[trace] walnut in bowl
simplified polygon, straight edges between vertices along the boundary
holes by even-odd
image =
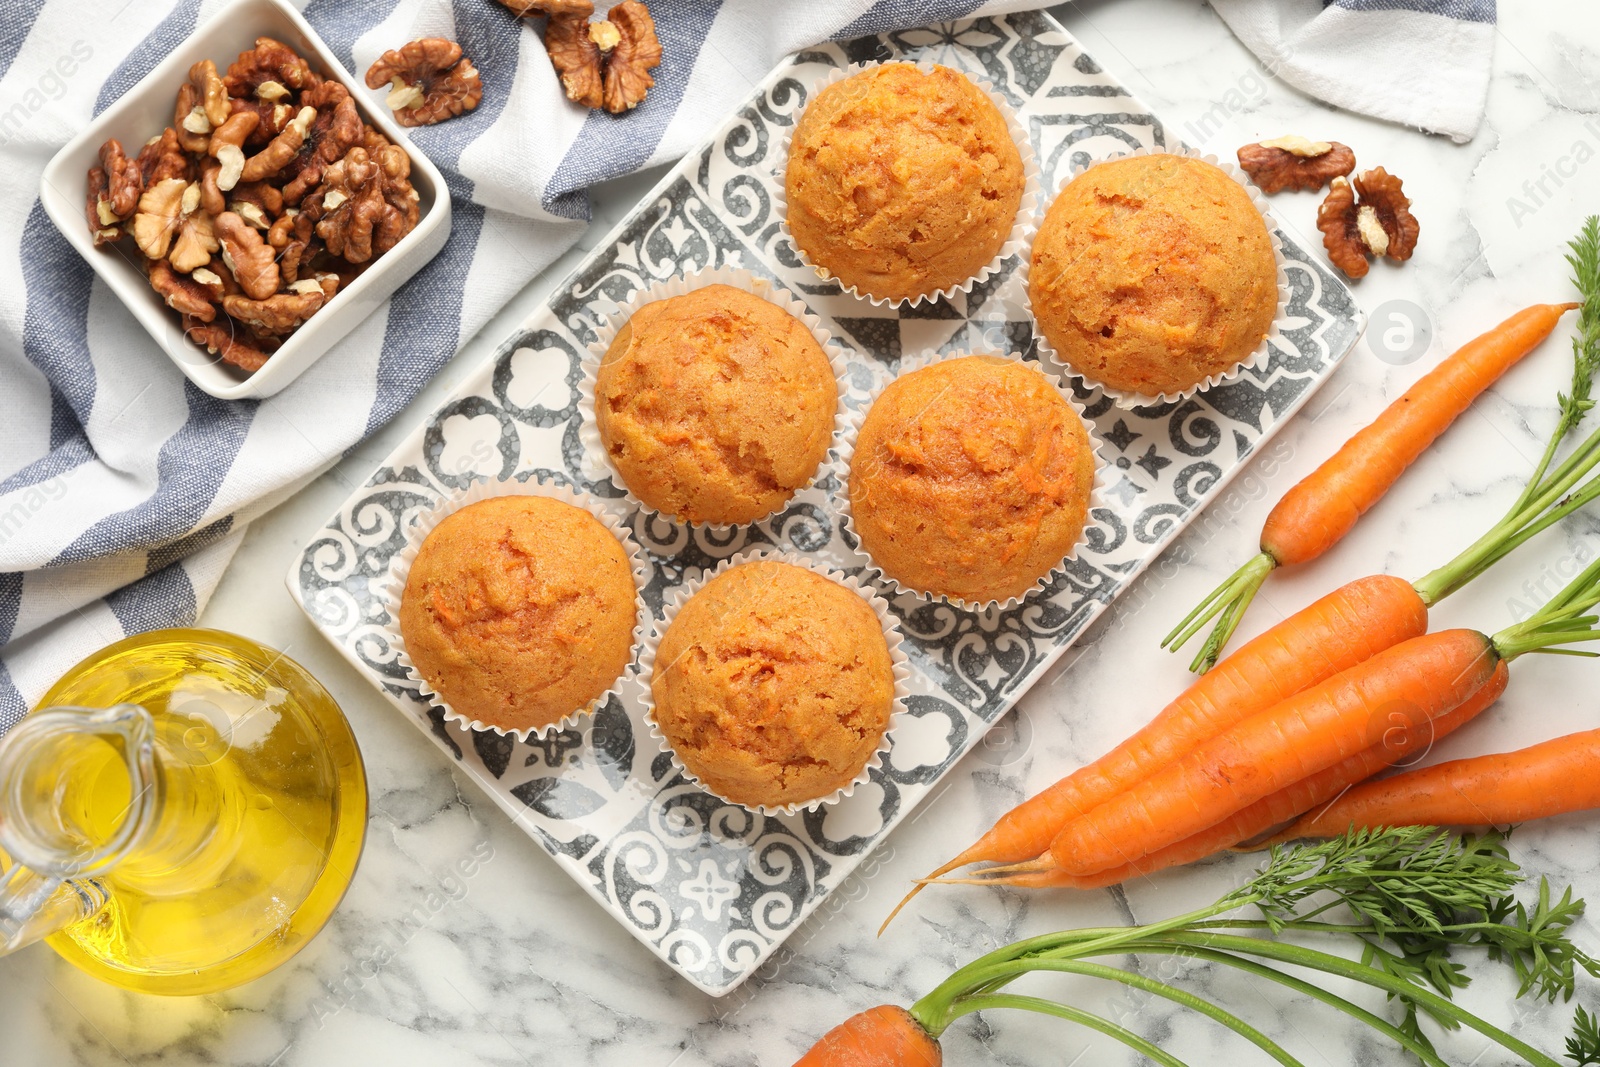
[[[356,83],[287,0],[240,0],[194,33],[50,161],[41,183],[41,199],[50,218],[190,380],[207,393],[224,398],[267,397],[288,385],[436,254],[449,234],[450,208],[442,175],[422,154],[405,151],[402,133],[384,109],[369,109]],[[121,254],[95,246],[121,241]]]

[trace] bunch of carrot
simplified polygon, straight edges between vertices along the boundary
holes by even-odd
[[[1406,638],[1264,707],[1244,693],[1220,700],[1213,679],[1238,677],[1229,660],[1263,663],[1265,648],[1254,641],[1226,660],[1129,742],[1047,790],[1048,804],[1025,804],[977,845],[1000,863],[961,881],[1034,887],[1096,888],[1199,859],[1247,840],[1340,796],[1345,790],[1469,721],[1499,698],[1509,680],[1508,664],[1521,655],[1600,638],[1592,610],[1600,601],[1599,560],[1532,618],[1490,637],[1473,630],[1453,629]],[[1522,811],[1546,816],[1584,804],[1588,798],[1543,777],[1507,784],[1521,796]],[[1293,636],[1276,631],[1257,640],[1281,653],[1293,646]],[[1331,596],[1288,620],[1298,627],[1317,618]],[[1042,840],[1043,851],[1022,862],[1007,862],[1018,852]],[[1383,820],[1381,824],[1418,822],[1408,816]],[[1328,829],[1343,832],[1344,826],[1325,819]],[[1279,686],[1295,681],[1280,671]]]
[[[1600,562],[1588,569],[1533,618],[1490,637],[1466,629],[1427,634],[1427,609],[1538,533],[1600,495],[1600,476],[1584,480],[1600,460],[1600,430],[1590,435],[1560,464],[1553,463],[1558,445],[1591,405],[1588,386],[1600,361],[1600,220],[1590,219],[1569,255],[1585,302],[1531,307],[1451,356],[1293,492],[1294,507],[1277,511],[1279,536],[1296,527],[1302,543],[1329,546],[1472,400],[1551,331],[1563,312],[1582,306],[1572,388],[1562,397],[1559,423],[1523,494],[1502,520],[1455,559],[1413,584],[1381,574],[1351,582],[1280,623],[1225,658],[1123,744],[1008,813],[983,838],[923,881],[975,881],[985,884],[1099,886],[1210,854],[1261,834],[1329,800],[1483,711],[1505,690],[1510,662],[1526,652],[1573,651],[1559,646],[1600,639],[1591,610],[1600,600]],[[1525,791],[1539,803],[1516,809],[1547,815],[1583,801],[1548,780],[1529,778]],[[944,877],[961,866],[994,863],[965,879]],[[1229,635],[1248,596],[1231,608]]]

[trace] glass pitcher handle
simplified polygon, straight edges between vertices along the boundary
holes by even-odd
[[[98,912],[108,900],[108,891],[95,877],[113,868],[148,834],[158,802],[153,745],[153,720],[146,709],[129,703],[106,708],[51,707],[27,715],[0,740],[0,861],[12,864],[0,878],[0,954],[15,950]],[[83,737],[119,740],[131,798],[117,827],[102,838],[86,837],[83,829],[67,817],[61,798],[68,782],[83,771],[77,763],[62,758],[63,745]]]
[[[108,894],[100,883],[92,879],[64,880],[36,873],[15,863],[0,879],[0,956],[10,953],[97,913],[108,902]]]

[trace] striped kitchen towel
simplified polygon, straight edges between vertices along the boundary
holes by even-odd
[[[498,308],[577,240],[586,223],[588,185],[676,158],[698,141],[784,54],[818,41],[1043,5],[1025,0],[651,0],[665,56],[645,104],[619,117],[566,103],[535,29],[492,0],[306,0],[302,12],[349,69],[362,74],[382,51],[423,35],[454,38],[483,73],[484,101],[470,114],[412,132],[412,142],[444,170],[454,206],[454,230],[444,250],[372,317],[287,390],[264,401],[218,401],[189,384],[49,222],[36,195],[43,166],[61,145],[141,78],[201,21],[226,14],[223,0],[0,0],[0,379],[9,405],[0,419],[0,733],[74,661],[128,634],[195,621],[253,517],[274,506],[395,415]]]

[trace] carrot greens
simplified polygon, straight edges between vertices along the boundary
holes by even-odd
[[[1557,394],[1560,410],[1557,424],[1535,469],[1521,495],[1508,513],[1509,518],[1531,501],[1551,462],[1560,443],[1594,405],[1591,395],[1593,380],[1600,367],[1600,216],[1589,216],[1577,237],[1570,242],[1566,260],[1573,271],[1573,281],[1582,298],[1577,333],[1573,340],[1574,360],[1572,381],[1568,392]]]
[[[1600,1020],[1580,1006],[1575,1011],[1573,1034],[1566,1040],[1566,1055],[1579,1067],[1596,1064],[1600,1064]]]
[[[1332,840],[1274,849],[1251,881],[1204,908],[1151,924],[1055,932],[999,948],[962,968],[911,1007],[910,1014],[935,1040],[956,1018],[974,1011],[1008,1007],[1056,1015],[1092,1028],[1170,1067],[1184,1065],[1134,1032],[1077,1007],[1000,991],[1019,977],[1036,972],[1064,972],[1113,981],[1198,1011],[1251,1042],[1280,1064],[1297,1065],[1300,1061],[1234,1012],[1167,983],[1095,959],[1135,955],[1175,955],[1240,970],[1329,1005],[1394,1041],[1424,1064],[1443,1065],[1422,1020],[1450,1029],[1469,1027],[1535,1067],[1556,1067],[1556,1059],[1456,1004],[1452,996],[1472,980],[1460,957],[1471,951],[1509,968],[1519,983],[1518,997],[1530,994],[1551,1001],[1573,997],[1579,970],[1600,978],[1600,963],[1578,948],[1568,934],[1585,906],[1567,889],[1557,897],[1542,877],[1532,901],[1519,900],[1513,892],[1524,880],[1500,833],[1457,836],[1430,826],[1354,831]],[[1344,977],[1383,991],[1399,1008],[1399,1019],[1385,1018],[1280,967]],[[1582,1063],[1600,1063],[1600,1027],[1581,1008],[1569,1050]],[[1327,951],[1320,944],[1356,951],[1356,958]],[[1238,914],[1249,906],[1259,917]]]

